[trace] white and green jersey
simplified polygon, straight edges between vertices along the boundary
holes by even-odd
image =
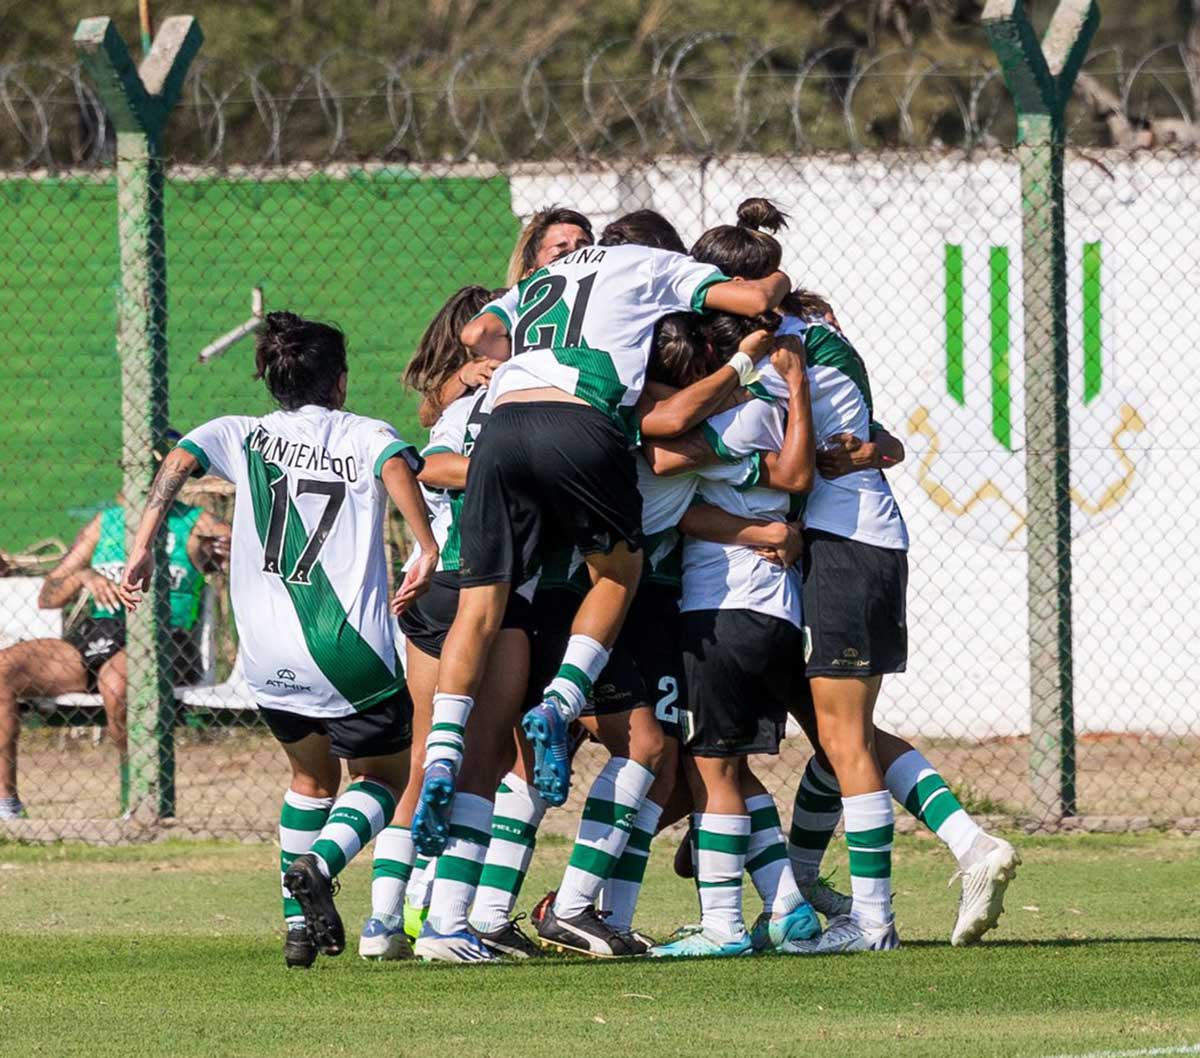
[[[236,484],[231,550],[231,594],[246,679],[260,706],[318,718],[337,718],[366,709],[400,690],[405,682],[395,652],[382,528],[387,498],[379,478],[384,462],[399,455],[417,472],[421,457],[384,422],[314,405],[294,411],[277,411],[262,417],[226,416],[197,427],[179,443],[208,471]]]
[[[864,362],[845,336],[832,324],[823,318],[802,319],[787,315],[777,334],[798,334],[805,341],[816,447],[825,447],[836,433],[851,433],[865,442],[869,440],[873,412],[871,393]],[[805,526],[887,549],[908,550],[908,536],[905,522],[884,474],[878,469],[864,469],[830,480],[817,475],[804,507]],[[769,364],[761,370],[760,384],[773,396],[787,399],[787,384]]]
[[[494,400],[512,392],[552,386],[580,398],[613,417],[626,421],[642,391],[656,323],[666,314],[702,310],[708,287],[727,278],[718,270],[680,254],[640,246],[584,247],[542,268],[484,308],[502,320],[512,341],[512,358],[493,373],[489,390]]]
[[[430,431],[429,440],[421,452],[422,457],[440,453],[452,453],[468,458],[488,417],[483,407],[488,393],[485,389],[463,395],[446,408]],[[460,563],[461,539],[459,522],[465,490],[436,488],[422,484],[421,488],[430,517],[431,527],[440,550],[438,571],[458,571]]]
[[[725,463],[699,470],[698,499],[749,520],[787,521],[791,500],[790,494],[757,486],[757,463],[748,462],[749,472],[731,473],[731,469],[757,452],[778,451],[782,446],[785,426],[781,406],[772,400],[751,400],[707,419],[703,431]],[[683,588],[681,612],[738,608],[777,617],[802,628],[802,585],[798,573],[767,561],[749,548],[716,543],[687,537],[683,553]]]

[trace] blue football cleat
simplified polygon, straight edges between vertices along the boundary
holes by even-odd
[[[404,959],[412,956],[411,946],[403,927],[389,927],[380,919],[372,917],[367,920],[360,935],[359,944],[359,956],[366,960],[375,960],[388,961]]]
[[[528,711],[522,721],[522,727],[535,752],[533,785],[550,806],[560,806],[566,802],[569,791],[571,771],[569,737],[569,725],[551,701],[546,701]]]
[[[750,935],[745,933],[739,938],[732,939],[718,936],[700,929],[695,931],[683,930],[677,934],[678,938],[650,949],[648,954],[653,957],[663,958],[684,957],[724,957],[750,955],[753,950]]]
[[[435,760],[426,766],[418,803],[412,823],[412,834],[415,848],[422,856],[431,857],[441,855],[449,836],[451,812],[455,791],[455,771],[446,760]]]
[[[499,957],[495,954],[470,930],[459,931],[445,934],[439,933],[427,921],[414,946],[414,954],[424,961],[430,962],[477,963],[497,961]]]
[[[811,940],[821,935],[821,925],[812,904],[805,902],[790,911],[780,915],[773,916],[766,912],[760,915],[751,931],[752,946],[756,952],[780,949],[786,942]]]

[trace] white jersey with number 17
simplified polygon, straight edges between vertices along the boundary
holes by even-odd
[[[556,387],[619,419],[633,409],[642,391],[656,323],[666,314],[702,310],[708,288],[727,279],[720,271],[681,254],[640,246],[582,247],[536,272],[483,309],[501,319],[512,339],[512,358],[494,372],[488,391],[493,401],[509,392],[546,387]]]
[[[417,472],[421,457],[385,423],[313,405],[293,411],[278,411],[262,417],[226,416],[193,429],[179,444],[199,461],[203,469],[236,484],[236,498],[231,547],[231,595],[246,679],[260,706],[318,718],[336,718],[367,709],[403,689],[404,679],[395,651],[382,527],[387,498],[379,478],[384,462],[399,455]]]

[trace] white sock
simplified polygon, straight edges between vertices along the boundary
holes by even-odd
[[[805,902],[798,888],[789,860],[776,804],[770,795],[762,794],[746,798],[746,805],[751,824],[745,868],[763,902],[764,910],[774,915],[786,914]]]
[[[853,901],[852,916],[860,925],[878,926],[891,920],[891,857],[894,828],[894,814],[891,795],[886,789],[843,799],[843,805]]]
[[[475,895],[490,839],[493,801],[478,795],[460,793],[455,796],[452,808],[449,839],[438,860],[433,886],[428,920],[434,929],[443,934],[464,931],[468,924],[468,912]]]
[[[644,799],[639,809],[626,846],[611,875],[604,883],[598,896],[598,906],[610,912],[606,922],[617,931],[631,930],[636,908],[649,858],[651,846],[663,808],[652,800]]]
[[[501,928],[510,920],[534,852],[537,832],[548,806],[537,790],[513,773],[508,772],[498,788],[491,825],[491,836],[473,906],[469,918],[471,925],[484,933]]]
[[[310,851],[317,859],[318,866],[327,877],[336,877],[356,854],[383,830],[391,820],[396,808],[396,796],[388,787],[369,779],[361,779],[348,786],[336,800],[326,823]]]
[[[885,780],[893,797],[930,829],[947,845],[961,867],[968,867],[972,861],[971,852],[977,838],[984,832],[963,808],[942,777],[925,757],[915,748],[899,756],[887,770]]]
[[[566,917],[578,915],[595,902],[603,881],[611,875],[625,848],[643,800],[654,781],[654,773],[631,759],[614,757],[607,762],[593,783],[584,806],[575,844],[554,905],[555,913]]]
[[[562,716],[569,721],[577,720],[586,704],[594,683],[607,663],[610,651],[593,639],[584,635],[572,635],[568,642],[562,663],[557,673],[545,690],[544,695],[555,704]]]
[[[695,813],[694,820],[696,839],[696,867],[702,915],[701,926],[706,931],[728,939],[737,939],[746,935],[742,906],[742,883],[750,832],[750,819],[748,815],[731,815],[711,813]]]
[[[820,766],[815,757],[810,757],[796,792],[787,850],[797,881],[804,886],[818,880],[823,857],[842,814],[840,789],[835,776]]]
[[[426,740],[425,767],[437,760],[447,760],[456,769],[461,765],[467,721],[474,703],[470,696],[435,693],[433,703],[432,728]]]
[[[389,826],[376,838],[372,870],[371,905],[371,917],[378,919],[388,927],[394,929],[402,925],[406,886],[412,873],[415,854],[410,827]]]
[[[413,873],[407,887],[405,901],[407,906],[419,909],[428,909],[429,905],[433,882],[436,872],[437,856],[429,860],[418,855],[415,860]]]
[[[334,798],[317,798],[297,793],[289,789],[285,792],[279,826],[280,858],[280,871],[284,919],[290,925],[304,922],[304,917],[299,904],[282,883],[282,878],[297,856],[308,853],[324,827],[334,803]]]

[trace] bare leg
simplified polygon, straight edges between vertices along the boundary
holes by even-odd
[[[643,556],[641,551],[632,551],[621,541],[609,554],[594,554],[585,556],[592,580],[592,587],[582,601],[572,625],[572,635],[586,635],[610,649],[614,644],[634,596],[641,573]]]
[[[459,774],[458,790],[494,800],[496,788],[512,761],[511,751],[513,734],[525,696],[529,665],[529,640],[523,631],[506,628],[495,637],[479,691],[479,706],[473,709],[468,720],[463,761]]]
[[[123,763],[127,757],[127,721],[126,717],[127,657],[126,652],[122,650],[107,661],[100,669],[97,676],[97,687],[104,703],[107,725],[107,734],[117,750]]]
[[[439,660],[427,654],[409,642],[406,653],[406,679],[413,705],[411,765],[410,773],[393,820],[393,825],[410,827],[420,792],[426,740],[432,723],[433,697],[437,684]]]
[[[26,697],[46,697],[86,691],[87,674],[78,650],[61,639],[41,639],[17,644],[0,652],[0,797],[17,798],[17,748],[19,733],[19,699]]]
[[[882,770],[875,750],[875,732],[872,716],[882,677],[821,677],[810,680],[820,745],[828,757],[839,783],[843,798],[885,789]]]
[[[505,583],[463,588],[460,593],[457,614],[444,644],[438,676],[438,692],[475,698],[484,675],[492,645],[499,633],[511,586]]]

